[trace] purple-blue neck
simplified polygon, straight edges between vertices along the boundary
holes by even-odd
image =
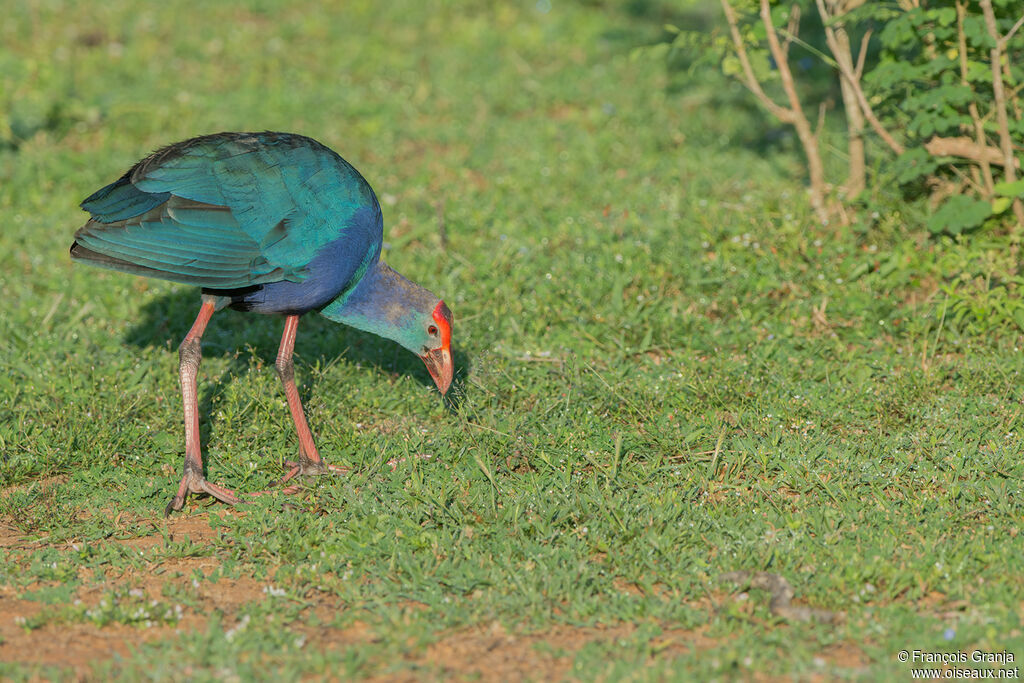
[[[328,319],[391,339],[413,352],[420,355],[423,345],[423,321],[431,319],[432,312],[439,302],[438,297],[424,288],[408,280],[381,260],[375,260],[359,267],[366,272],[355,286],[340,295],[320,311]]]

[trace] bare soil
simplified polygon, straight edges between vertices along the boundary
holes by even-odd
[[[573,659],[588,643],[612,641],[630,637],[637,627],[630,623],[593,627],[554,626],[542,631],[511,632],[497,622],[449,631],[425,648],[411,648],[403,657],[419,671],[440,671],[445,679],[470,679],[486,681],[555,680],[570,678]],[[139,628],[123,624],[49,623],[29,631],[22,623],[52,606],[22,598],[24,591],[0,585],[0,661],[70,668],[79,680],[93,680],[94,665],[118,657],[128,657],[138,644],[172,637],[178,632],[207,629],[208,614],[186,609],[177,624]],[[161,575],[131,570],[102,584],[92,583],[84,569],[81,578],[86,579],[73,598],[88,606],[96,605],[103,593],[117,587],[143,592],[147,599],[160,597],[166,584],[175,582],[199,595],[203,603],[221,614],[224,625],[231,624],[241,605],[263,598],[267,582],[248,578],[192,583],[194,569],[208,575],[219,565],[216,557],[172,558],[161,563]],[[163,543],[161,530],[165,529],[173,541],[188,537],[196,544],[216,537],[216,530],[209,526],[207,513],[153,521],[153,534],[120,542],[142,549]],[[374,629],[358,621],[349,627],[297,627],[306,638],[307,646],[324,650],[345,649],[375,640]],[[653,648],[661,658],[697,651],[712,650],[723,644],[708,636],[704,627],[690,630],[667,628]],[[819,656],[828,663],[849,670],[859,670],[868,663],[862,651],[851,643],[829,647]],[[9,522],[0,518],[0,551],[46,547],[26,540]],[[309,610],[326,623],[343,608],[326,595]],[[376,677],[380,681],[410,681],[420,679],[414,672]],[[731,600],[728,593],[703,599],[701,606],[714,611],[714,602]],[[37,584],[26,591],[45,587]]]

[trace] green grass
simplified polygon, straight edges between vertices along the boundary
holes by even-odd
[[[899,649],[1024,652],[1021,618],[1021,339],[956,323],[937,282],[943,264],[971,258],[967,245],[928,241],[894,208],[866,230],[816,226],[805,202],[793,142],[752,144],[771,123],[737,87],[713,73],[674,74],[629,52],[659,39],[661,18],[592,3],[444,4],[429,10],[416,3],[282,3],[254,0],[247,7],[47,2],[18,6],[0,25],[0,295],[0,479],[0,520],[19,540],[0,553],[0,606],[15,595],[43,605],[18,632],[56,633],[67,626],[171,628],[120,657],[96,660],[91,676],[210,679],[321,676],[473,676],[466,661],[443,665],[417,656],[434,643],[495,624],[534,643],[528,651],[579,679],[905,676]],[[454,313],[458,389],[453,407],[440,402],[420,361],[392,344],[310,316],[300,324],[297,349],[300,388],[322,454],[353,473],[316,482],[289,507],[271,496],[209,520],[214,532],[190,539],[168,532],[159,514],[177,486],[183,449],[175,350],[199,307],[196,290],[70,264],[66,249],[84,216],[75,205],[155,147],[205,132],[261,129],[296,131],[328,143],[360,169],[383,199],[388,262],[445,297]],[[203,441],[211,479],[247,491],[266,487],[298,445],[272,365],[282,321],[227,312],[215,315],[205,338],[200,380]],[[789,623],[772,615],[762,591],[744,600],[717,576],[741,569],[777,572],[792,583],[799,603],[846,614],[843,624]],[[73,676],[59,664],[0,663],[0,677]],[[210,605],[224,582],[252,581],[258,595],[236,605]],[[549,639],[559,628],[616,632],[572,648]],[[449,248],[441,249],[438,212],[443,212]],[[204,507],[189,504],[179,517],[205,516]]]

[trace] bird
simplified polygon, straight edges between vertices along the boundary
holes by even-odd
[[[284,317],[284,328],[275,364],[299,438],[298,459],[284,462],[288,470],[279,483],[287,483],[297,476],[344,472],[345,468],[327,464],[318,452],[296,388],[292,356],[300,317],[315,310],[329,320],[390,339],[419,356],[443,396],[454,377],[451,344],[453,316],[445,302],[427,289],[403,277],[380,258],[383,244],[383,216],[377,197],[363,176],[337,153],[313,139],[289,132],[221,132],[192,138],[158,149],[79,204],[91,217],[75,234],[69,255],[74,262],[201,287],[200,306],[195,321],[179,346],[179,373],[184,415],[185,453],[179,489],[165,508],[165,516],[182,509],[189,494],[205,494],[230,505],[241,503],[239,493],[205,479],[199,432],[197,382],[202,336],[213,314],[225,308]],[[293,482],[283,491],[291,493],[299,489]]]

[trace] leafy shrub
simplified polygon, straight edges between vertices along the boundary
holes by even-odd
[[[851,215],[866,184],[866,138],[876,139],[876,182],[898,182],[909,198],[928,197],[933,213],[927,224],[932,233],[960,234],[1010,210],[1023,226],[1022,186],[1016,184],[1019,161],[1013,156],[1024,133],[1024,31],[1019,31],[1024,22],[1018,0],[984,0],[976,4],[961,0],[901,0],[895,4],[853,0],[800,0],[788,3],[720,1],[727,23],[727,33],[689,31],[670,26],[672,42],[648,51],[655,55],[684,49],[699,52],[697,66],[713,61],[727,74],[743,83],[768,112],[795,130],[805,153],[811,202],[822,221]],[[847,125],[847,178],[841,184],[827,178],[819,143],[826,111],[838,89]],[[833,68],[835,88],[825,92],[808,81],[819,73],[809,67],[810,60]]]
[[[933,233],[960,234],[1013,207],[1018,221],[1024,221],[1024,211],[1017,200],[1023,188],[1015,182],[1019,162],[1014,156],[1015,141],[1024,140],[1024,105],[1018,85],[1024,81],[1024,35],[1020,31],[1022,17],[1019,2],[1008,0],[976,3],[941,1],[903,4],[899,9],[870,2],[851,12],[850,19],[865,27],[880,26],[878,60],[865,74],[865,88],[887,128],[901,130],[908,150],[896,163],[899,181],[908,189],[929,190],[935,210],[927,225]]]

